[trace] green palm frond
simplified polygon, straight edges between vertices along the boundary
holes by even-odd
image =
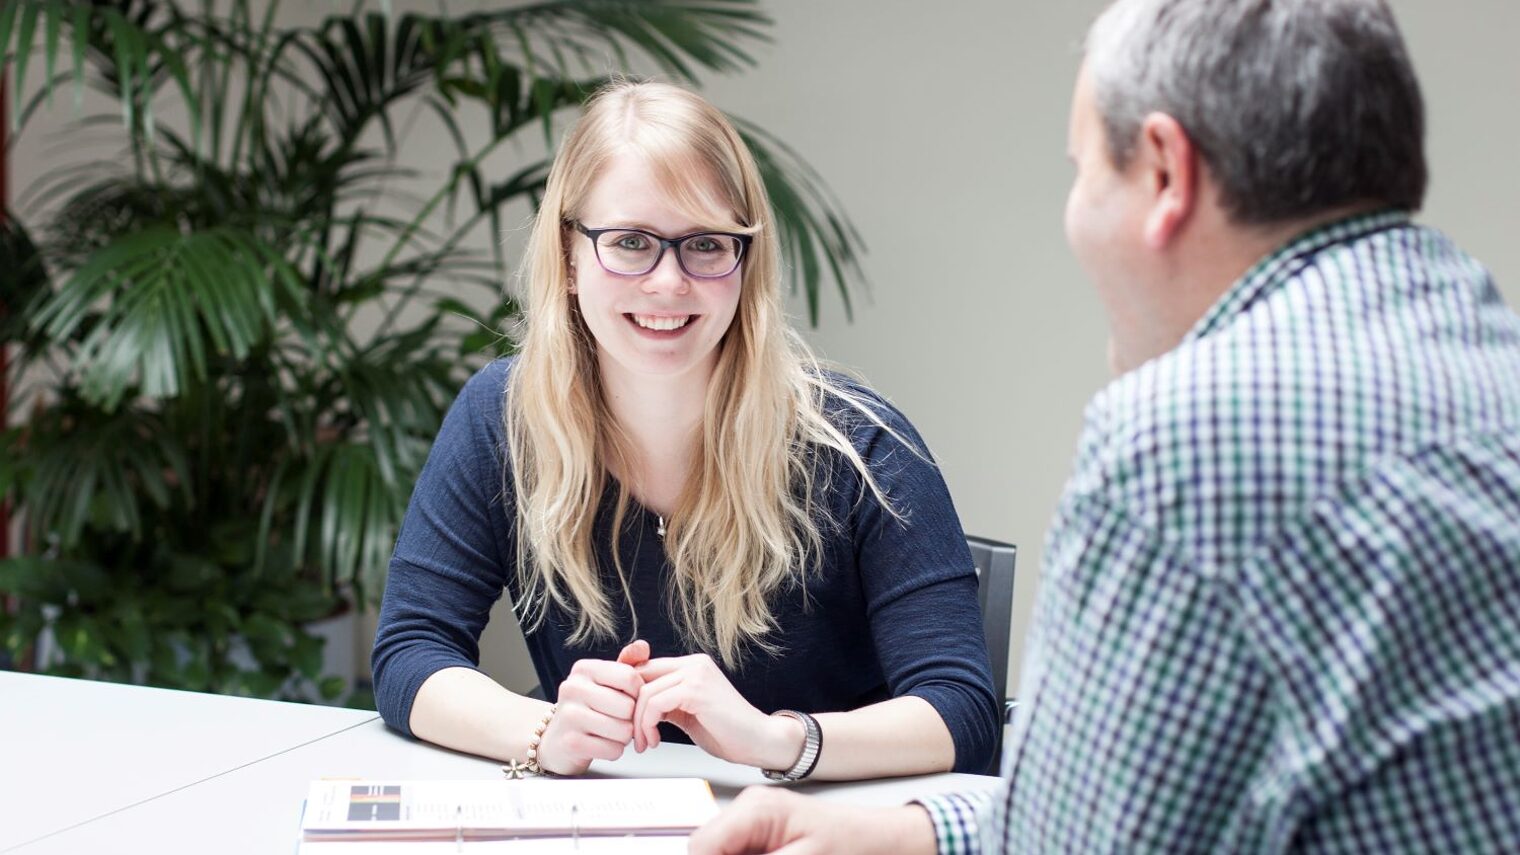
[[[864,282],[858,256],[864,251],[864,242],[816,172],[789,146],[752,123],[733,118],[754,156],[765,183],[774,213],[784,260],[792,275],[791,290],[795,294],[800,284],[807,297],[809,318],[815,326],[819,318],[819,293],[825,267],[836,285],[848,319],[853,319],[853,305],[849,285]]]
[[[27,329],[26,320],[32,307],[49,296],[52,289],[44,259],[25,227],[11,216],[0,218],[0,269],[5,273],[0,278],[0,307],[6,307],[6,311],[0,311],[0,345],[19,342],[31,349],[41,345],[40,337]]]
[[[187,386],[207,378],[208,356],[242,359],[277,317],[277,302],[287,307],[299,305],[303,297],[282,255],[246,233],[228,227],[186,234],[161,224],[123,236],[93,256],[37,313],[34,326],[56,341],[79,337],[73,355],[85,399],[111,410],[135,387],[150,397],[172,398]],[[103,300],[107,307],[97,315],[91,310]]]
[[[375,449],[366,443],[341,443],[321,446],[313,457],[282,469],[275,487],[281,497],[271,499],[270,509],[278,508],[281,501],[292,501],[295,514],[292,552],[318,568],[329,594],[341,587],[377,593],[410,492],[410,484],[401,487],[385,478]]]
[[[474,16],[489,26],[503,44],[515,48],[525,68],[537,77],[547,73],[564,78],[581,74],[601,75],[633,65],[627,52],[629,45],[656,63],[662,72],[692,84],[699,82],[699,69],[719,73],[735,72],[755,64],[747,45],[767,41],[772,19],[752,0],[552,0]]]
[[[11,0],[0,5],[0,55],[15,66],[11,77],[12,99],[17,105],[26,103],[20,96],[24,93],[33,53],[39,47],[35,44],[37,30],[42,29],[44,92],[50,98],[56,83],[60,81],[57,72],[59,51],[64,45],[63,32],[67,23],[74,36],[68,41],[72,56],[72,78],[82,84],[91,10],[89,4],[52,0]],[[19,126],[19,117],[14,117],[12,130]]]
[[[142,539],[149,508],[167,508],[177,495],[184,504],[193,503],[189,460],[178,440],[154,414],[128,410],[106,419],[77,402],[64,402],[34,419],[28,430],[11,438],[5,450],[18,455],[25,494],[35,499],[27,505],[27,524],[35,540],[68,550],[78,545],[88,527]]]
[[[199,127],[198,105],[182,53],[173,42],[182,18],[168,13],[174,7],[149,0],[127,0],[109,5],[81,0],[9,0],[0,9],[0,54],[14,63],[13,92],[16,103],[21,104],[31,57],[36,50],[42,50],[45,82],[40,94],[51,100],[56,84],[73,79],[77,106],[86,77],[86,61],[93,62],[108,93],[119,98],[125,125],[141,128],[150,139],[155,126],[153,111],[144,109],[157,89],[168,79],[176,83],[185,97],[191,126]],[[57,75],[59,53],[66,47],[70,50],[72,72]],[[12,130],[19,129],[21,114],[12,119]],[[39,29],[43,33],[41,46],[36,43]]]
[[[436,316],[408,332],[378,341],[334,374],[332,393],[336,399],[346,401],[351,415],[365,427],[365,438],[373,448],[380,473],[387,482],[409,489],[410,481],[421,468],[437,428],[455,393],[453,354],[442,352],[442,341],[435,331],[440,319]]]
[[[396,151],[397,143],[388,108],[393,103],[420,90],[432,80],[432,59],[424,48],[424,21],[411,15],[395,20],[373,13],[358,20],[348,17],[332,17],[314,31],[312,40],[293,40],[293,47],[307,57],[320,76],[328,96],[321,99],[338,138],[354,141],[371,120],[380,122],[389,150]]]

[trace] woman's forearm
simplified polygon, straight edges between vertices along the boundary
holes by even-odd
[[[824,739],[812,780],[848,780],[944,772],[954,767],[955,745],[941,716],[926,700],[908,695],[847,712],[816,715]],[[536,723],[542,720],[549,704],[510,692],[479,671],[456,667],[440,670],[427,679],[417,693],[410,716],[410,728],[418,738],[456,750],[500,760],[524,757]],[[765,744],[759,766],[788,769],[801,753],[804,736],[802,726],[788,717],[771,717],[772,731],[757,735]]]
[[[943,772],[953,769],[956,749],[947,725],[932,705],[917,696],[903,696],[848,712],[815,715],[822,733],[821,752],[811,780],[850,780]],[[760,762],[763,767],[783,770],[789,768],[801,753],[804,739],[803,725],[788,717],[773,715],[771,732],[761,735],[767,757]]]
[[[412,733],[421,739],[456,750],[500,760],[524,758],[536,724],[541,721],[551,705],[509,691],[481,672],[462,667],[452,667],[435,672],[421,686],[413,702],[409,722]]]

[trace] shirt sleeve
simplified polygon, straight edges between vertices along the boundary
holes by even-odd
[[[1003,826],[1002,810],[1007,800],[1006,780],[1004,787],[994,792],[955,793],[915,801],[927,811],[934,826],[938,853],[942,855],[976,855],[999,852],[998,844]]]
[[[496,529],[505,520],[504,479],[499,424],[506,366],[501,361],[485,368],[469,382],[449,410],[413,492],[389,568],[372,657],[372,665],[377,708],[388,725],[410,736],[409,716],[417,691],[430,675],[447,667],[479,668],[479,640],[492,608],[508,581],[502,543]]]
[[[877,429],[860,453],[892,506],[889,511],[866,489],[855,506],[855,548],[873,641],[892,697],[917,696],[930,703],[943,719],[955,745],[955,772],[985,773],[992,769],[1000,706],[994,692],[978,602],[975,569],[955,509],[937,465],[929,457],[921,438],[901,414],[889,408],[882,414],[890,431]]]

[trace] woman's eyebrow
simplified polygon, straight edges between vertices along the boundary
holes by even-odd
[[[611,228],[637,230],[649,232],[666,238],[677,236],[709,232],[721,232],[726,230],[722,228],[698,225],[689,225],[684,229],[668,232],[664,232],[647,223],[633,219],[620,219],[613,217],[608,220],[606,224],[595,224],[587,223],[588,227],[601,228]]]

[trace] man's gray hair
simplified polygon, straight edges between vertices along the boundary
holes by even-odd
[[[1236,222],[1266,225],[1301,218],[1353,204],[1376,202],[1412,210],[1420,208],[1428,179],[1424,153],[1424,110],[1418,84],[1391,12],[1382,0],[1117,0],[1098,19],[1087,34],[1086,59],[1113,162],[1122,170],[1133,156],[1143,118],[1154,111],[1168,114],[1183,126],[1221,189],[1221,201]]]

